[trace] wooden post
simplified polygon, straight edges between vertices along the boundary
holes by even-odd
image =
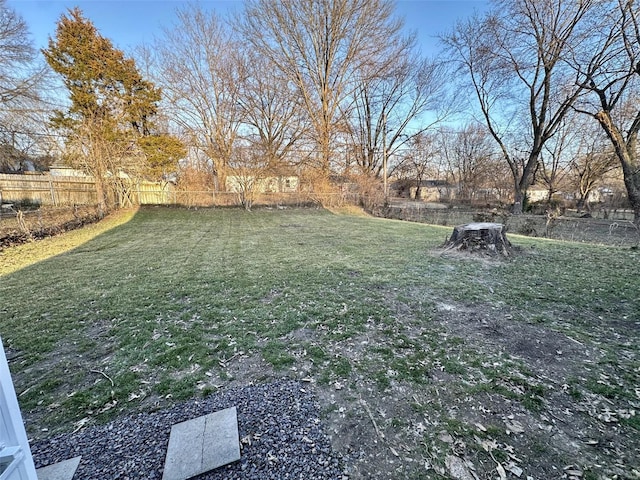
[[[57,204],[54,186],[53,184],[53,180],[51,175],[49,175],[49,184],[52,202],[53,206],[57,206]]]

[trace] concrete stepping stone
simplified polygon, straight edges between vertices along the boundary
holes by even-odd
[[[66,460],[36,470],[37,480],[72,480],[81,460],[81,456]]]
[[[171,426],[169,442],[164,467],[163,480],[184,480],[209,471],[240,459],[240,450],[236,407],[232,407]]]

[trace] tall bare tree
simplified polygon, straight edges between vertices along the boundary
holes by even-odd
[[[44,66],[38,63],[35,49],[30,38],[27,24],[15,11],[6,4],[6,0],[0,0],[0,141],[4,154],[0,156],[0,171],[24,167],[24,162],[44,152],[39,147],[44,137],[44,129],[41,114],[46,107],[41,100],[41,96],[45,71]]]
[[[361,75],[361,82],[354,91],[352,103],[346,115],[349,120],[349,137],[353,152],[357,152],[356,159],[361,173],[380,176],[383,166],[383,159],[391,155],[407,144],[411,137],[421,133],[437,124],[446,114],[443,100],[446,81],[446,76],[444,66],[436,61],[421,58],[419,53],[411,49],[410,38],[399,44],[394,55],[395,61],[389,63],[385,69],[375,74],[364,71]],[[433,117],[426,121],[421,117],[428,112],[434,113]]]
[[[438,147],[435,137],[432,133],[427,132],[423,132],[413,136],[408,144],[408,148],[403,151],[401,163],[395,169],[394,175],[410,180],[409,188],[411,188],[411,184],[415,184],[415,199],[420,201],[422,193],[422,189],[424,182],[430,174],[435,173],[438,169],[436,164],[436,160],[439,154]]]
[[[446,129],[439,129],[437,137],[439,150],[446,161],[451,182],[456,185],[458,198],[463,201],[471,201],[475,193],[485,186],[492,175],[493,165],[491,160],[495,153],[491,139],[485,127],[480,124],[469,123],[458,130]]]
[[[219,190],[225,190],[228,165],[233,153],[242,119],[241,97],[244,78],[238,43],[233,39],[233,33],[214,12],[207,12],[200,5],[192,4],[177,11],[177,23],[170,28],[165,28],[163,37],[155,44],[159,68],[158,81],[162,86],[173,114],[173,119],[184,136],[190,139],[191,145],[203,151],[212,163]]]
[[[589,34],[584,18],[596,2],[592,0],[496,0],[492,12],[481,18],[476,17],[458,24],[453,33],[444,38],[460,71],[466,73],[476,96],[482,117],[511,171],[514,193],[513,213],[521,213],[526,192],[531,183],[544,145],[555,133],[565,115],[576,101],[583,87],[575,82],[575,73],[566,67],[565,59],[569,51]],[[527,151],[523,159],[518,155],[509,138],[518,138],[512,128],[526,125]]]
[[[587,79],[580,85],[590,93],[582,99],[577,109],[595,118],[609,139],[622,169],[628,199],[634,212],[634,222],[640,226],[640,155],[638,141],[638,135],[640,131],[640,109],[638,101],[640,97],[640,10],[637,0],[611,0],[600,4],[602,9],[593,19],[593,34],[589,41],[577,46],[570,59],[581,76]]]
[[[323,177],[328,177],[332,164],[333,140],[341,130],[342,114],[341,107],[357,87],[355,73],[376,66],[373,71],[385,68],[379,59],[388,59],[388,46],[394,44],[393,39],[401,35],[402,22],[393,17],[394,4],[387,0],[249,0],[239,26],[244,38],[257,52],[270,60],[295,86],[310,120],[319,158],[316,166]]]
[[[259,166],[275,172],[289,167],[298,162],[292,157],[296,145],[308,130],[308,120],[299,97],[295,88],[281,72],[272,68],[268,60],[252,51],[246,51],[244,60],[246,76],[239,102],[242,108],[242,123],[249,128],[243,135],[254,151],[252,158],[262,157]],[[247,153],[243,151],[242,156],[246,157]]]

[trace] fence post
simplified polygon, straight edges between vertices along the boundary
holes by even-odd
[[[51,197],[52,203],[55,206],[57,206],[57,204],[54,186],[53,185],[53,179],[50,175],[49,178],[49,184]]]

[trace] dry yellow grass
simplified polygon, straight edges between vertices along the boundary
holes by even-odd
[[[329,211],[334,214],[339,215],[347,215],[361,217],[371,217],[362,207],[353,205],[344,205],[337,207],[324,207]]]
[[[111,214],[101,221],[70,232],[5,249],[0,251],[0,276],[10,274],[16,271],[56,255],[66,252],[87,242],[107,231],[130,221],[136,213],[137,209],[119,210]]]

